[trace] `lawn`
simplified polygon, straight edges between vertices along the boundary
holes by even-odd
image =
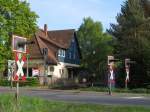
[[[62,102],[49,101],[38,98],[28,97],[20,97],[19,103],[17,106],[14,97],[11,95],[0,95],[0,112],[150,112],[150,108],[146,107],[128,106],[117,106],[105,105],[87,104],[78,104]]]
[[[127,89],[119,88],[121,89],[117,88],[112,89],[112,92],[119,93],[134,93],[138,94],[136,93],[141,94],[150,94],[150,89],[142,88],[131,89]],[[89,91],[102,92],[108,92],[108,88],[104,87],[87,87],[85,88],[80,88],[77,90],[85,91]]]

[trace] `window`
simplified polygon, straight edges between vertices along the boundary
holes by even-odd
[[[65,57],[65,50],[62,50],[62,57]]]
[[[64,73],[64,69],[59,69],[59,72],[62,76]]]
[[[50,71],[53,72],[54,71],[54,67],[50,67]]]
[[[52,66],[48,67],[48,75],[51,75],[52,76],[54,72],[54,68],[55,67]]]
[[[61,50],[58,50],[58,56],[61,56]]]
[[[63,57],[65,57],[65,50],[61,49],[59,49],[58,52],[58,56]]]

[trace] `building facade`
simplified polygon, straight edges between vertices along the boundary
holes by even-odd
[[[35,43],[33,44],[28,46],[29,53],[30,57],[24,68],[25,73],[26,72],[27,66],[28,63],[28,73],[26,73],[29,77],[38,76],[41,84],[46,83],[50,83],[58,81],[60,79],[73,79],[76,77],[77,73],[77,69],[79,68],[80,64],[81,53],[80,52],[79,45],[77,37],[75,30],[71,29],[67,30],[65,30],[47,31],[47,25],[44,25],[44,29],[39,29],[35,35],[33,36],[32,41]]]

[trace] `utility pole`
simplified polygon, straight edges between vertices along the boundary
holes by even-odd
[[[47,81],[46,80],[46,76],[47,64],[46,64],[48,52],[48,48],[43,48],[42,51],[42,53],[44,57],[44,85],[46,85]]]
[[[29,53],[27,51],[27,60],[26,65],[27,63],[26,67],[27,65],[26,74],[27,72],[27,77],[29,77],[29,65],[28,67],[29,61]]]

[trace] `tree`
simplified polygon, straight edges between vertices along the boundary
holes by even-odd
[[[127,58],[131,58],[132,60],[136,61],[136,64],[130,69],[132,69],[131,72],[131,85],[134,86],[132,85],[138,86],[148,82],[150,78],[148,75],[150,75],[149,72],[150,65],[149,67],[150,59],[150,20],[147,13],[147,10],[145,10],[145,6],[147,6],[144,1],[147,1],[145,0],[129,0],[125,2],[121,9],[121,13],[118,14],[116,18],[117,20],[117,24],[111,24],[111,28],[107,31],[116,38],[116,43],[114,44],[115,50],[114,54],[120,58],[123,59]]]
[[[10,35],[13,34],[14,34],[26,37],[26,38],[30,38],[36,30],[37,29],[36,20],[38,17],[35,13],[30,10],[29,5],[28,3],[24,1],[22,2],[19,0],[0,0],[0,71],[4,69],[4,63],[6,63],[7,59],[11,59],[12,56],[11,51],[11,40],[12,40]]]
[[[112,48],[112,47],[107,44],[112,41],[112,37],[106,33],[103,33],[103,31],[102,24],[99,22],[94,22],[89,16],[88,18],[84,18],[83,22],[80,27],[77,33],[78,38],[80,47],[82,54],[82,58],[81,62],[83,67],[88,69],[91,74],[95,74],[99,77],[101,76],[102,78],[102,73],[104,76],[104,73],[107,67],[106,65],[107,61],[107,55],[111,54],[113,49]]]

